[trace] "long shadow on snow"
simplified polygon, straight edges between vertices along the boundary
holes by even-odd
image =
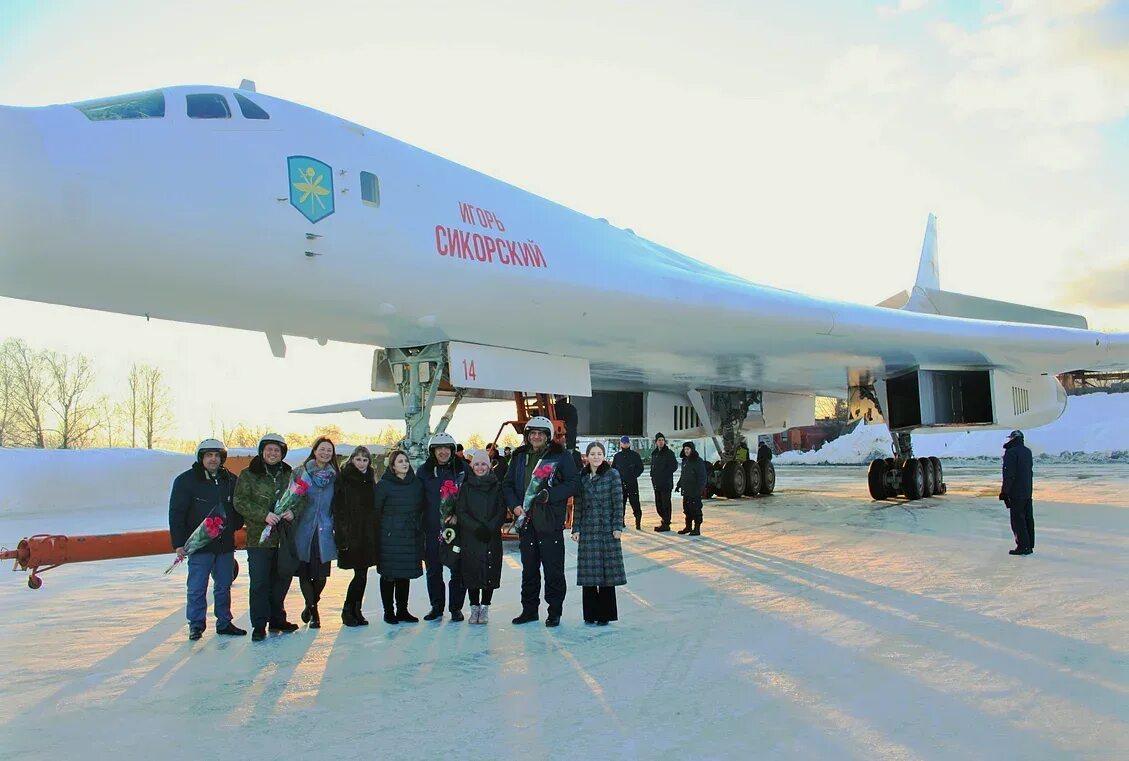
[[[1090,710],[1123,722],[1124,718],[1110,714],[1109,707],[1123,704],[1128,694],[1064,672],[1061,662],[1071,662],[1071,670],[1086,673],[1094,679],[1107,681],[1110,674],[1123,673],[1128,659],[1103,647],[1031,627],[990,617],[921,595],[900,591],[715,539],[707,539],[710,546],[670,548],[729,571],[757,571],[759,581],[794,592],[801,591],[803,598],[858,620],[869,621],[882,631],[900,634],[914,642],[929,643],[956,658],[971,662],[988,671],[997,671],[1035,689],[1049,692],[1068,702],[1082,703]],[[901,613],[867,604],[874,601]],[[977,632],[976,637],[959,635],[963,632]],[[1080,652],[1086,663],[1075,663]]]

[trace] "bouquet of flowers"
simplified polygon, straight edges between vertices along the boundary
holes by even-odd
[[[446,479],[440,488],[440,503],[439,508],[441,528],[440,534],[441,548],[441,555],[445,565],[452,566],[462,548],[456,544],[457,536],[457,531],[455,527],[447,524],[447,519],[453,517],[460,486],[456,480]]]
[[[555,465],[551,463],[542,463],[534,470],[523,499],[523,510],[522,515],[517,517],[514,523],[514,529],[520,531],[529,519],[534,499],[544,486],[548,483],[555,471]]]
[[[272,511],[276,515],[281,515],[301,503],[308,492],[310,486],[305,468],[300,468],[294,472],[293,479],[287,488],[278,499]],[[271,534],[273,526],[267,524],[260,537],[260,543],[265,542]]]
[[[221,505],[216,505],[205,519],[193,532],[186,541],[184,547],[186,558],[210,543],[221,535],[226,525],[226,514]],[[176,566],[181,563],[183,559],[179,557],[166,569],[165,574],[171,573]]]

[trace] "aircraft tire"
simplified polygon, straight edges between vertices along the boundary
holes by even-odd
[[[936,457],[930,457],[929,459],[932,464],[934,472],[934,495],[942,495],[946,493],[947,489],[943,479],[943,468],[940,459]]]
[[[885,459],[878,459],[871,462],[868,471],[868,487],[872,499],[879,501],[884,500],[889,496],[885,481],[885,476],[887,469],[887,465]]]
[[[776,480],[776,475],[774,465],[770,462],[766,462],[763,468],[760,489],[760,493],[767,496],[774,492]]]
[[[909,458],[902,466],[902,490],[905,497],[911,501],[921,499],[923,494],[924,485],[923,481],[924,479],[921,462],[916,458]]]
[[[922,498],[929,498],[934,495],[935,487],[935,480],[934,482],[935,473],[933,465],[930,459],[926,457],[919,460],[922,473]]]
[[[745,472],[745,496],[757,496],[760,492],[762,482],[761,473],[757,462],[751,459],[744,462],[743,465]]]
[[[744,496],[745,488],[745,472],[741,463],[736,461],[732,461],[723,463],[721,473],[721,493],[726,497],[731,499]]]

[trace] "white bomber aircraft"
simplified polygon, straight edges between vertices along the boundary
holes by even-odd
[[[442,389],[454,399],[504,398],[512,391],[572,394],[581,412],[581,431],[714,437],[722,456],[719,488],[730,496],[772,489],[771,476],[732,460],[740,432],[769,433],[812,422],[816,395],[847,397],[853,416],[888,422],[894,457],[871,463],[870,490],[876,499],[902,493],[912,499],[943,490],[940,462],[913,456],[911,434],[914,430],[1034,427],[1056,419],[1066,406],[1056,373],[1129,367],[1129,335],[1091,332],[1082,317],[950,293],[940,290],[934,218],[928,219],[918,278],[911,295],[874,307],[824,300],[755,284],[637,236],[346,120],[261,93],[246,81],[238,88],[183,86],[65,105],[0,110],[0,295],[165,319],[263,331],[278,356],[285,351],[283,334],[374,345],[373,391],[390,391],[407,424],[406,443],[418,459],[430,432],[429,413]],[[378,399],[327,407],[388,418],[387,403]],[[503,307],[510,320],[467,319]]]

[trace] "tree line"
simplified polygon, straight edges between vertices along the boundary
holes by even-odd
[[[36,349],[20,339],[11,338],[0,343],[0,447],[79,449],[96,446],[116,447],[127,446],[152,448],[173,423],[170,393],[159,368],[144,364],[133,364],[126,378],[124,395],[117,398],[96,392],[96,371],[89,357]]]

